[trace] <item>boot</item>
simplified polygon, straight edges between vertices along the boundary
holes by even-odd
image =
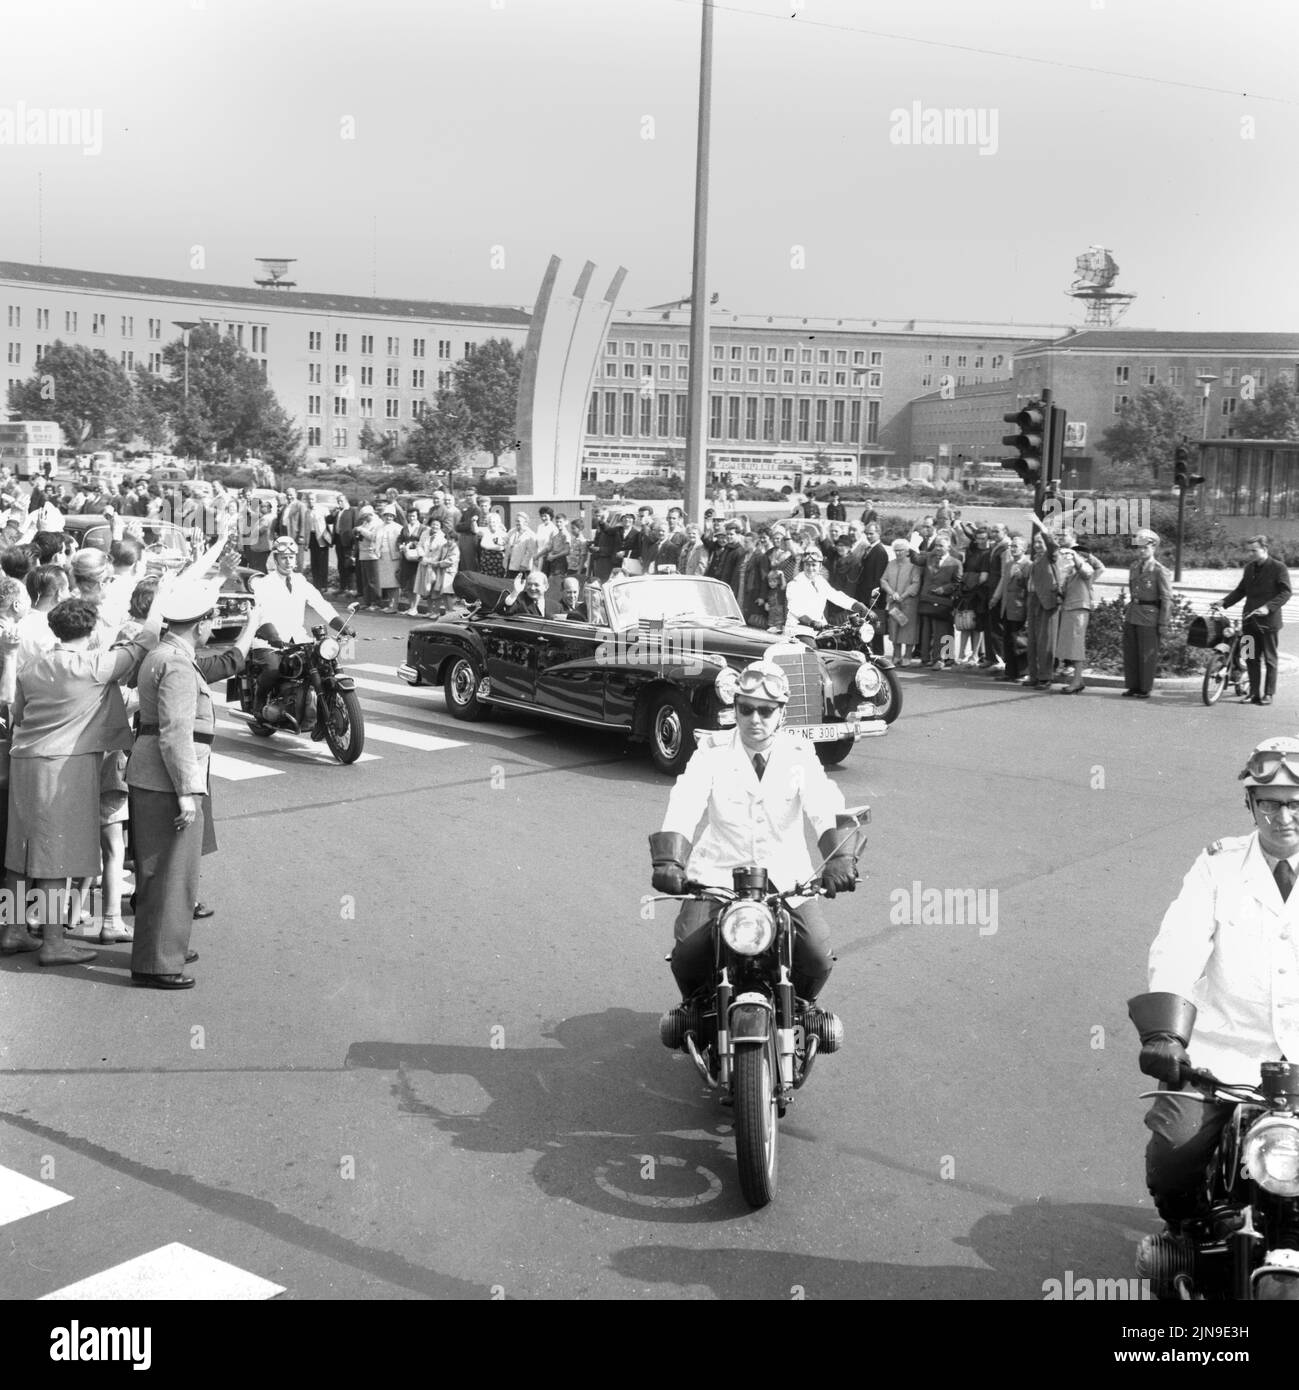
[[[41,966],[54,966],[83,964],[95,958],[97,952],[94,950],[70,946],[65,940],[65,927],[61,924],[47,924],[44,931],[44,940],[39,950],[38,961]]]
[[[29,934],[24,926],[14,923],[9,923],[0,932],[0,956],[4,956],[40,950],[42,944],[39,938]]]
[[[1072,679],[1069,683],[1062,688],[1061,693],[1068,694],[1074,694],[1079,693],[1086,687],[1079,671],[1075,669]]]

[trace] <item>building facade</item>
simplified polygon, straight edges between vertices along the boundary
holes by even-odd
[[[530,309],[212,285],[0,262],[0,304],[4,304],[6,387],[31,378],[49,345],[56,341],[102,349],[129,371],[140,365],[161,373],[163,347],[183,336],[177,322],[207,323],[248,350],[283,407],[300,425],[309,458],[357,458],[363,453],[360,437],[365,427],[397,441],[411,429],[455,364],[489,338],[506,338],[521,350],[531,318]]]

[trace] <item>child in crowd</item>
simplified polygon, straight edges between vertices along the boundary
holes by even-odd
[[[772,569],[767,576],[767,590],[765,598],[757,600],[757,606],[764,610],[768,630],[783,631],[787,621],[786,579],[784,573],[778,569]]]

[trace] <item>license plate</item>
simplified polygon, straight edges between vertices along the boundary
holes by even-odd
[[[884,732],[885,727],[881,721],[854,721],[849,723],[815,726],[793,727],[786,726],[792,734],[814,742],[834,742],[850,737],[854,738]]]

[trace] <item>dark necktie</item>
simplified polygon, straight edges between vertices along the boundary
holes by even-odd
[[[754,754],[753,761],[754,769],[759,782],[762,779],[767,761],[764,755],[760,754]],[[1290,879],[1293,881],[1293,874]]]
[[[291,593],[292,591],[292,575],[286,575],[285,578],[286,590]]]
[[[1287,900],[1294,885],[1295,879],[1295,872],[1287,859],[1280,859],[1273,872],[1279,890],[1283,901]]]

